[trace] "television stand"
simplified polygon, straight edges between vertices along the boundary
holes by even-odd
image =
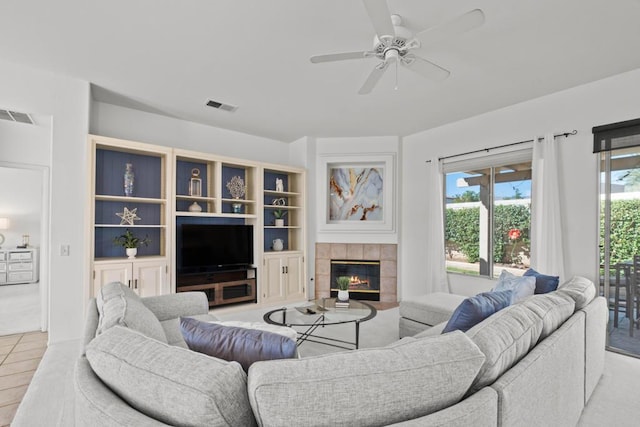
[[[256,302],[256,267],[251,267],[234,270],[227,270],[214,272],[198,273],[178,275],[177,280],[176,292],[199,291],[205,292],[209,301],[209,307],[213,307],[242,302]]]

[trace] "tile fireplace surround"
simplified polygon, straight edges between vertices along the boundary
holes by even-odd
[[[334,243],[316,243],[315,276],[315,298],[330,297],[330,288],[331,260],[367,260],[380,261],[380,302],[397,302],[397,244],[356,244]]]

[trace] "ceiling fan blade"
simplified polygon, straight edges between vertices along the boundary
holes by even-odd
[[[363,2],[371,21],[374,29],[379,39],[382,40],[384,35],[385,36],[395,37],[395,31],[391,19],[391,15],[386,0],[363,0]]]
[[[450,73],[449,71],[429,61],[414,55],[407,55],[402,60],[402,64],[409,69],[423,76],[433,80],[443,80],[449,77]]]
[[[357,52],[348,52],[332,54],[320,55],[311,56],[310,61],[313,63],[317,63],[339,61],[343,60],[356,59],[362,59],[367,57],[370,52],[364,51]]]
[[[422,47],[438,42],[445,39],[481,26],[484,22],[484,13],[479,9],[475,9],[464,14],[448,22],[422,31],[416,34],[416,38],[420,40]]]
[[[388,66],[388,62],[382,62],[375,66],[358,92],[358,94],[362,95],[370,93],[377,84],[380,79],[384,73]]]

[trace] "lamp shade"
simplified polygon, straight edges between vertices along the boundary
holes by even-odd
[[[7,218],[0,218],[0,229],[8,229],[9,227],[9,219]]]

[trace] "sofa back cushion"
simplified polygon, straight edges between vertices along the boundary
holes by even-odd
[[[477,347],[462,332],[457,331],[449,334],[419,339],[406,339],[384,348],[363,349],[356,351],[333,353],[307,358],[278,360],[254,363],[249,370],[248,379],[249,398],[258,423],[265,426],[306,425],[338,425],[351,426],[386,425],[423,416],[454,404],[462,398],[483,364],[484,357]]]
[[[578,276],[574,276],[572,279],[559,285],[557,293],[566,295],[574,300],[575,304],[575,311],[580,310],[587,306],[596,296],[596,288],[594,283],[590,280],[586,278]]]
[[[495,291],[482,293],[465,299],[454,311],[451,317],[441,333],[447,333],[455,330],[459,330],[465,332],[488,317],[502,309],[510,305],[513,297],[513,290],[505,290],[501,291]]]
[[[567,296],[552,291],[551,293],[535,295],[525,300],[522,304],[529,308],[539,316],[542,320],[542,330],[538,341],[543,340],[560,327],[574,312],[575,302]]]
[[[491,384],[503,373],[513,366],[535,346],[542,332],[543,324],[541,317],[523,303],[510,306],[498,312],[472,328],[466,333],[470,338],[480,349],[486,358],[484,363],[471,389],[472,392]]]
[[[149,337],[165,343],[167,343],[167,338],[163,328],[159,320],[142,302],[139,296],[128,287],[118,282],[111,282],[101,287],[98,293],[96,302],[99,316],[98,327],[96,331],[96,336],[117,325],[125,326],[140,332]]]
[[[228,361],[237,361],[246,372],[255,361],[290,358],[295,357],[297,353],[296,340],[279,333],[263,330],[233,326],[228,326],[213,322],[203,322],[196,319],[182,317],[180,321],[180,329],[189,349]],[[295,337],[296,332],[292,330]]]
[[[246,391],[246,375],[238,363],[224,361],[182,348],[159,342],[131,329],[115,326],[96,337],[86,348],[86,356],[94,372],[106,385],[131,406],[146,415],[170,425],[222,425],[255,426],[255,420],[252,415]]]

